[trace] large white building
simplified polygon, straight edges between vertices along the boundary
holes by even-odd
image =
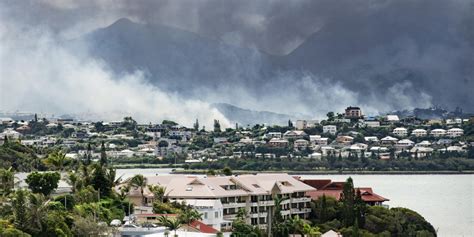
[[[323,127],[323,133],[327,133],[330,134],[335,135],[337,131],[337,127],[334,125],[326,125],[324,126]]]
[[[408,135],[408,131],[407,129],[402,127],[397,127],[399,128],[396,128],[393,130],[393,134],[399,137],[404,137]]]
[[[296,129],[301,130],[308,128],[314,127],[320,122],[317,120],[297,120],[295,124]]]
[[[446,135],[446,130],[444,129],[433,129],[432,131],[431,129],[430,135],[436,137],[441,137]]]
[[[414,129],[411,133],[412,136],[418,137],[422,137],[427,136],[427,131],[424,129]]]
[[[449,137],[459,137],[463,135],[463,129],[459,128],[451,128],[446,131],[446,135]]]
[[[230,176],[219,176],[201,177],[181,175],[171,175],[147,177],[147,183],[150,185],[157,185],[165,187],[167,195],[170,200],[180,202],[184,201],[190,205],[194,206],[199,212],[203,213],[203,222],[219,230],[229,228],[230,223],[235,220],[238,212],[241,208],[245,209],[248,214],[246,221],[250,224],[266,229],[269,222],[271,222],[272,212],[275,206],[275,199],[281,198],[281,213],[284,219],[294,216],[307,219],[311,211],[310,204],[311,198],[306,196],[306,192],[314,190],[315,189],[287,174],[279,173],[281,174],[265,174]],[[136,205],[141,207],[144,202],[146,206],[150,206],[153,202],[153,194],[146,188],[144,191],[145,199],[142,203],[140,188],[132,188],[128,195],[129,199]]]

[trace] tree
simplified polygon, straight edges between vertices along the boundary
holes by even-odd
[[[101,196],[107,197],[110,196],[111,192],[111,187],[114,186],[110,183],[114,182],[110,180],[108,176],[107,168],[100,165],[101,164],[94,163],[92,166],[92,176],[90,182],[90,183],[94,188],[94,189],[99,191]]]
[[[14,194],[12,200],[12,204],[14,223],[15,227],[19,229],[19,230],[26,231],[28,228],[28,216],[27,216],[29,209],[28,211],[27,202],[27,197],[29,193],[28,191],[23,189],[18,189]]]
[[[355,213],[356,217],[355,219],[358,228],[363,228],[365,224],[365,218],[367,210],[366,204],[362,199],[362,198],[360,190],[359,188],[356,193],[355,202]]]
[[[335,112],[328,112],[326,116],[327,116],[329,122],[330,121],[334,121],[335,116],[334,113]]]
[[[221,126],[219,120],[214,120],[214,132],[216,133],[220,133],[221,131]]]
[[[29,189],[34,193],[40,193],[46,196],[48,196],[58,187],[58,183],[61,177],[59,173],[57,172],[48,172],[40,173],[35,171],[35,172],[30,173],[25,180],[28,185]]]
[[[232,169],[231,171],[230,167],[227,166],[222,169],[222,173],[226,176],[231,176],[232,174]]]
[[[291,120],[288,120],[288,126],[289,128],[293,128],[294,125],[293,124]]]
[[[44,161],[45,164],[56,170],[62,171],[64,167],[64,165],[67,161],[68,160],[66,156],[66,154],[61,151],[57,150],[49,154],[47,158]]]
[[[355,199],[354,201],[355,193],[352,179],[353,178],[349,177],[344,184],[343,189],[342,196],[341,194],[342,208],[343,222],[346,227],[349,227],[353,225],[355,220],[354,207]]]
[[[166,187],[157,185],[148,185],[148,189],[154,194],[154,199],[157,200],[158,200],[163,203],[165,199],[166,193]]]
[[[171,231],[174,231],[174,236],[177,236],[176,231],[181,227],[182,223],[178,218],[172,219],[165,216],[159,216],[158,219],[159,223],[167,228]]]
[[[75,193],[78,187],[79,183],[79,176],[74,172],[68,172],[68,173],[65,178],[64,178],[66,182],[70,185],[71,185],[71,189],[72,193]]]
[[[193,125],[195,131],[199,131],[199,122],[197,118],[195,122]]]
[[[15,185],[15,174],[11,166],[9,169],[0,168],[0,194],[5,196],[11,193]]]
[[[147,180],[143,175],[139,174],[132,177],[129,182],[129,186],[136,188],[140,188],[141,195],[142,199],[142,204],[144,204],[144,190],[147,185]]]
[[[101,146],[100,161],[100,165],[103,166],[107,165],[108,162],[107,159],[106,151],[104,141],[102,141]]]
[[[181,214],[179,214],[178,218],[180,222],[189,226],[191,223],[197,220],[201,220],[202,218],[200,213],[199,213],[191,207],[185,207]],[[187,234],[187,227],[185,230],[185,237]]]

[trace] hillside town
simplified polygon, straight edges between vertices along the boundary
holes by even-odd
[[[122,121],[99,122],[77,121],[73,119],[46,119],[35,117],[31,120],[14,120],[10,118],[0,118],[0,145],[6,139],[19,140],[21,144],[44,149],[60,149],[66,152],[67,158],[78,159],[89,156],[93,159],[100,156],[100,145],[105,146],[106,155],[117,163],[139,163],[144,161],[150,163],[179,163],[192,164],[223,159],[233,159],[248,158],[261,159],[284,158],[300,158],[319,159],[330,156],[349,158],[354,156],[385,160],[400,157],[410,157],[420,159],[437,155],[466,157],[473,146],[472,127],[474,118],[466,119],[459,118],[422,120],[415,117],[400,118],[395,115],[373,116],[365,116],[360,108],[350,106],[342,113],[329,112],[326,120],[304,120],[288,121],[288,126],[256,125],[247,127],[235,123],[235,128],[221,128],[218,120],[214,121],[214,126],[211,131],[201,128],[197,119],[193,128],[188,128],[167,120],[160,124],[139,124],[129,116]],[[466,135],[465,127],[469,129]]]
[[[329,112],[324,120],[289,120],[286,126],[262,124],[243,126],[236,123],[234,128],[223,128],[217,119],[211,131],[207,130],[196,121],[190,129],[167,119],[159,124],[139,124],[131,117],[126,117],[121,121],[97,122],[47,118],[35,115],[30,119],[1,118],[0,151],[0,166],[1,194],[12,207],[0,206],[4,218],[14,220],[13,224],[0,227],[0,233],[11,231],[19,236],[40,236],[53,230],[68,233],[60,236],[124,236],[153,234],[157,236],[212,236],[373,236],[377,235],[424,236],[436,236],[436,229],[418,213],[406,208],[390,208],[386,203],[391,198],[376,193],[371,186],[356,187],[350,177],[346,180],[318,179],[296,174],[303,171],[384,171],[447,171],[460,173],[473,171],[474,118],[455,118],[440,120],[424,120],[413,117],[400,117],[396,115],[366,116],[359,107],[350,106],[342,113]],[[33,228],[20,223],[35,219],[24,208],[34,208],[32,213],[48,213]],[[146,168],[168,168],[167,174],[145,173]],[[43,203],[46,212],[35,203]],[[127,168],[141,168],[129,173]],[[121,169],[122,174],[118,176],[117,169]],[[74,220],[66,219],[71,214]],[[21,178],[17,172],[24,172]]]

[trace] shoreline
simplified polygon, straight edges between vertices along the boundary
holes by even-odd
[[[474,175],[474,170],[465,171],[459,172],[461,171],[336,171],[300,171],[292,170],[270,171],[257,171],[239,170],[231,171],[235,174],[262,173],[287,173],[293,175]],[[204,170],[177,170],[172,172],[172,174],[204,174],[208,171]]]
[[[342,171],[338,170],[328,170],[320,171],[316,170],[312,171],[294,170],[270,170],[266,171],[248,170],[233,170],[234,174],[261,173],[286,173],[296,175],[342,175],[346,174],[365,175],[424,175],[422,174],[431,175],[474,175],[474,170],[456,171],[451,170],[437,171],[368,171],[346,170]],[[171,172],[171,174],[206,174],[207,170],[195,170],[185,169],[187,170],[179,169],[183,166],[180,164],[173,165],[153,164],[148,165],[124,164],[119,165],[114,165],[115,170],[116,169],[178,169]]]

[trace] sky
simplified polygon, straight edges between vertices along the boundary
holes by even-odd
[[[474,47],[474,3],[470,0],[345,0],[335,1],[313,0],[263,0],[259,1],[247,0],[185,0],[181,1],[169,0],[154,1],[150,0],[84,0],[80,1],[68,0],[0,0],[0,110],[7,111],[23,110],[62,113],[90,113],[106,119],[116,119],[130,115],[143,122],[155,122],[164,119],[172,119],[189,126],[198,118],[204,124],[211,126],[213,119],[218,119],[225,125],[230,123],[219,112],[211,107],[208,101],[222,100],[232,102],[229,98],[207,92],[206,100],[184,98],[180,95],[148,84],[143,72],[138,71],[124,75],[118,75],[107,69],[107,65],[86,55],[75,55],[63,48],[62,42],[79,37],[98,28],[108,26],[120,18],[126,17],[140,23],[169,25],[228,43],[257,49],[271,55],[288,55],[310,37],[330,26],[344,31],[334,31],[338,38],[344,37],[345,31],[350,32],[352,19],[377,19],[379,13],[392,14],[391,18],[380,17],[381,29],[387,29],[374,36],[374,42],[380,42],[393,31],[384,19],[400,19],[401,29],[407,32],[417,27],[432,26],[434,30],[441,29],[459,38],[446,44],[458,44],[457,51],[441,47],[431,48],[429,53],[420,52],[416,45],[410,48],[410,41],[400,43],[407,53],[385,64],[387,68],[412,60],[426,68],[442,66],[446,60],[453,62],[461,61],[466,69],[473,60],[463,60],[473,54],[468,51]],[[335,83],[307,72],[301,72],[297,82],[311,94],[310,98],[293,97],[287,99],[294,105],[293,109],[275,112],[315,112],[309,109],[315,101],[324,101],[319,112],[360,102],[360,93],[341,83]],[[431,95],[421,92],[419,96],[402,96],[393,99],[404,105],[433,106]],[[271,96],[266,97],[266,103],[251,95],[239,98],[240,104],[256,108],[273,108],[268,101],[279,100]],[[416,86],[407,81],[390,86],[388,92],[410,90]],[[221,84],[222,91],[229,94],[247,94],[244,88],[227,88]],[[375,97],[373,104],[364,104],[370,112],[378,111],[385,105],[376,103]],[[450,77],[459,64],[443,68],[444,77]],[[445,83],[451,96],[456,96],[456,88],[450,87],[449,80],[437,80],[441,84]],[[282,80],[281,85],[287,85],[294,75],[283,74],[276,80]],[[385,60],[387,53],[370,55],[372,61]],[[462,74],[471,86],[473,78],[471,70]],[[467,88],[458,88],[463,92]],[[462,97],[469,100],[473,97]],[[298,90],[291,92],[298,94]]]

